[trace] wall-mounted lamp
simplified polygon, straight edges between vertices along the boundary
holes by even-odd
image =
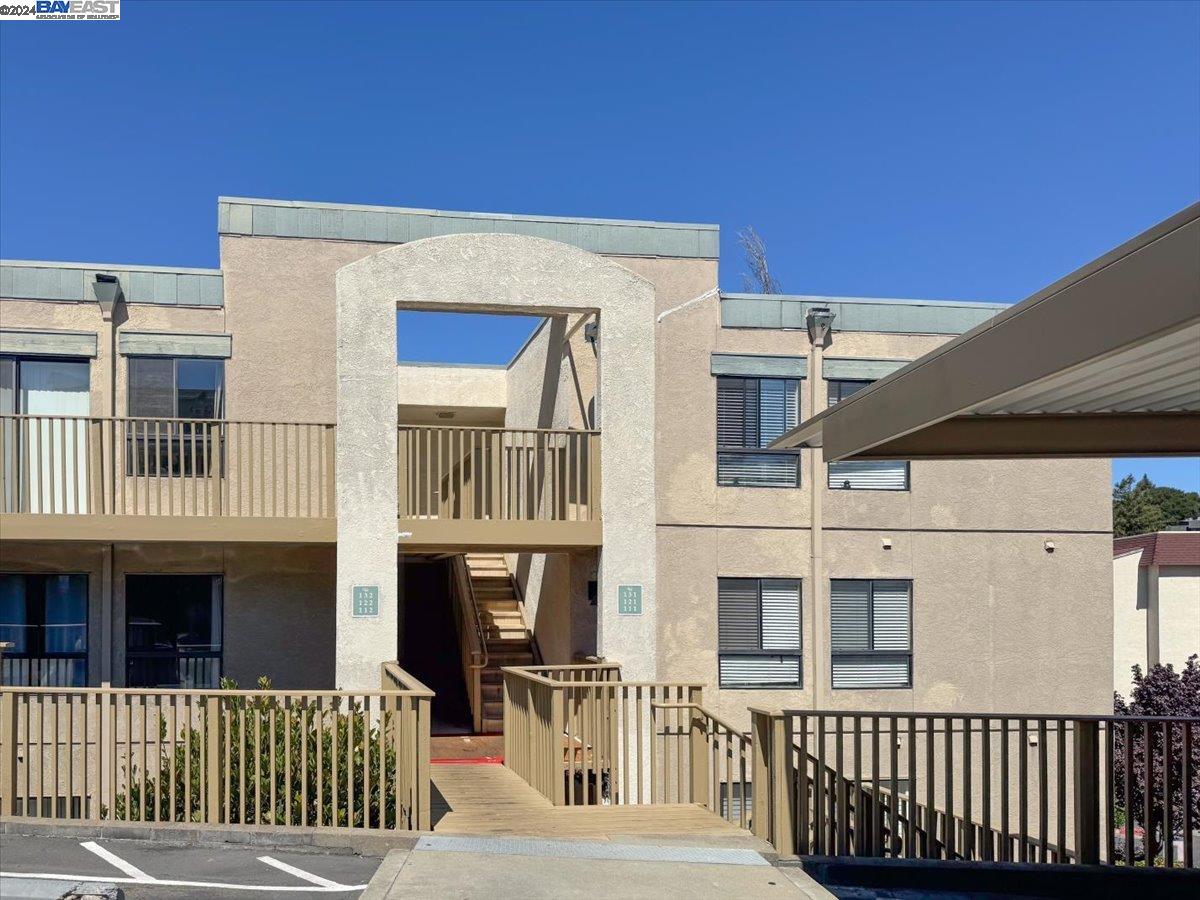
[[[1055,552],[1056,546],[1054,542],[1050,540],[1044,540],[1044,548],[1046,552],[1051,554]]]
[[[891,550],[893,545],[891,538],[886,538],[886,537],[882,539],[882,549],[887,550]]]
[[[584,337],[585,341],[593,345],[597,343],[599,329],[598,322],[594,321],[590,321],[584,325]]]
[[[93,290],[100,307],[103,319],[107,322],[111,320],[116,304],[124,300],[123,292],[117,276],[97,272],[93,286]]]
[[[836,315],[827,307],[814,306],[809,308],[806,317],[806,325],[811,344],[815,346],[827,347],[831,341],[831,327]]]

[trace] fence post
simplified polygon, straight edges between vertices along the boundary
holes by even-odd
[[[556,685],[548,688],[550,703],[550,733],[547,747],[549,772],[551,780],[551,800],[554,806],[565,806],[565,780],[563,760],[563,736],[564,732],[563,707],[560,697],[562,689]],[[602,776],[597,774],[597,792],[602,791]],[[611,779],[615,784],[615,776]]]
[[[771,786],[772,714],[762,710],[751,708],[752,774],[752,817],[751,826],[754,835],[770,842],[771,832]]]
[[[708,806],[709,794],[709,756],[707,749],[706,720],[701,710],[702,702],[702,687],[690,687],[689,692],[689,702],[694,706],[689,710],[690,726],[690,744],[689,763],[691,792],[689,801]],[[721,815],[720,808],[712,811]]]
[[[1096,865],[1100,864],[1100,790],[1099,723],[1095,720],[1075,720],[1074,725],[1074,786],[1076,857],[1077,863]]]
[[[430,830],[431,824],[430,734],[431,700],[430,696],[422,696],[417,699],[418,723],[416,752],[417,754],[417,783],[415,787],[417,798],[417,830]]]
[[[220,789],[223,777],[220,755],[220,696],[210,694],[207,698],[204,718],[205,724],[206,750],[204,780],[206,799],[206,823],[211,824],[220,824]],[[245,756],[241,760],[241,764],[245,767]]]
[[[793,802],[794,768],[792,756],[793,738],[792,716],[777,713],[772,717],[771,740],[771,774],[772,842],[778,852],[789,855],[795,854],[794,813]]]
[[[16,694],[12,691],[3,691],[0,695],[0,749],[0,805],[0,813],[7,816],[16,816],[17,770],[17,717]]]

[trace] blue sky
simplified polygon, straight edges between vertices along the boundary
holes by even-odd
[[[791,293],[1016,301],[1200,196],[1200,3],[1167,4],[507,5],[124,3],[120,24],[19,23],[0,26],[0,253],[5,257],[200,266],[217,265],[216,196],[223,194],[459,209],[719,223],[722,228],[722,287],[739,289],[743,270],[735,232],[750,223],[764,236],[775,273]],[[406,321],[405,357],[436,357],[454,327],[459,361],[505,361],[529,332],[528,321]],[[1171,483],[1200,489],[1200,462],[1188,460],[1133,465]]]

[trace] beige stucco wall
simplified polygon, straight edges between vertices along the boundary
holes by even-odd
[[[1181,670],[1191,655],[1200,653],[1200,567],[1171,566],[1160,568],[1159,589],[1160,663],[1173,665],[1177,672]]]
[[[107,677],[116,687],[125,684],[125,575],[183,573],[222,575],[224,592],[223,673],[245,687],[253,686],[259,675],[268,675],[276,688],[328,689],[333,686],[334,649],[333,632],[333,548],[316,546],[123,544],[113,548],[111,600],[104,592],[105,557],[110,551],[109,544],[31,543],[6,541],[0,544],[0,572],[83,573],[89,578],[89,683],[98,684]],[[106,671],[105,657],[112,662]]]
[[[1111,674],[1108,648],[1112,632],[1108,575],[1094,560],[1112,542],[1107,535],[1061,535],[1054,554],[1045,553],[1040,535],[896,533],[891,550],[884,550],[878,533],[863,530],[829,537],[825,545],[828,577],[887,577],[913,580],[913,688],[903,690],[831,691],[819,706],[826,708],[897,710],[1054,711],[1104,712],[1111,707]],[[659,644],[663,677],[698,681],[705,685],[705,699],[733,722],[748,724],[747,707],[814,708],[810,623],[813,619],[813,596],[808,577],[808,531],[664,527],[659,529],[660,595]],[[774,576],[803,578],[804,689],[775,691],[717,689],[716,579],[722,576]],[[828,668],[828,655],[822,653],[818,663]]]
[[[809,339],[803,331],[721,328],[717,296],[660,315],[657,346],[658,409],[656,441],[659,491],[660,673],[666,678],[699,679],[722,712],[744,723],[746,706],[908,709],[991,709],[1104,711],[1110,707],[1112,623],[1110,557],[1109,463],[1103,460],[959,461],[913,463],[910,492],[824,491],[825,577],[820,594],[825,604],[829,577],[911,578],[914,582],[914,685],[911,690],[833,691],[819,699],[812,696],[814,655],[828,667],[828,616],[816,633],[809,563],[811,453],[804,454],[800,489],[725,488],[716,486],[716,396],[709,358],[712,352],[807,356]],[[717,691],[716,586],[719,575],[803,578],[804,690],[795,691]],[[914,359],[948,340],[948,336],[836,332],[826,356]],[[802,418],[810,413],[808,380],[801,385]],[[1053,555],[1043,549],[1046,539],[1057,545]]]
[[[117,355],[116,406],[112,406],[112,335],[110,323],[103,321],[98,304],[48,301],[36,301],[0,298],[0,327],[7,329],[36,329],[89,332],[97,335],[97,354],[90,366],[91,410],[92,415],[125,415],[127,408],[126,357]],[[222,308],[178,307],[152,304],[135,303],[118,306],[115,323],[118,331],[155,331],[226,334],[226,314]]]
[[[1139,550],[1113,559],[1113,690],[1127,696],[1130,692],[1132,680],[1131,667],[1139,664],[1145,671],[1147,658],[1147,611],[1145,581],[1146,569],[1139,566],[1143,551]]]
[[[1189,657],[1200,652],[1200,567],[1178,566],[1139,566],[1144,551],[1139,550],[1112,559],[1113,610],[1113,690],[1129,695],[1132,683],[1131,668],[1136,664],[1145,671],[1155,663],[1173,666],[1178,673],[1185,665]]]
[[[397,401],[403,411],[404,407],[475,408],[503,410],[507,402],[508,375],[505,367],[399,363],[396,367]],[[457,424],[456,420],[448,420],[441,424]]]

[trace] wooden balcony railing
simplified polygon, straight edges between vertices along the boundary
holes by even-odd
[[[429,756],[430,692],[393,664],[385,667],[380,691],[167,690],[0,687],[0,815],[92,822],[195,823],[225,826],[297,826],[384,831],[429,829]]]
[[[885,713],[843,710],[766,712],[754,710],[751,735],[755,746],[753,830],[784,854],[967,860],[1008,863],[1075,863],[1195,867],[1194,839],[1200,824],[1196,778],[1200,760],[1200,719],[1010,714]]]
[[[610,663],[557,666],[513,667],[504,669],[505,729],[505,764],[556,805],[606,805],[699,804],[734,823],[749,827],[749,810],[741,804],[747,790],[750,755],[750,740],[703,708],[701,685],[681,682],[622,682],[618,665]]]
[[[595,522],[600,519],[600,475],[599,432],[582,430],[516,429],[400,425],[398,432],[398,481],[399,517],[467,520]]]
[[[125,516],[328,518],[334,517],[334,426],[329,424],[155,418],[6,415],[0,417],[0,511],[7,513]]]

